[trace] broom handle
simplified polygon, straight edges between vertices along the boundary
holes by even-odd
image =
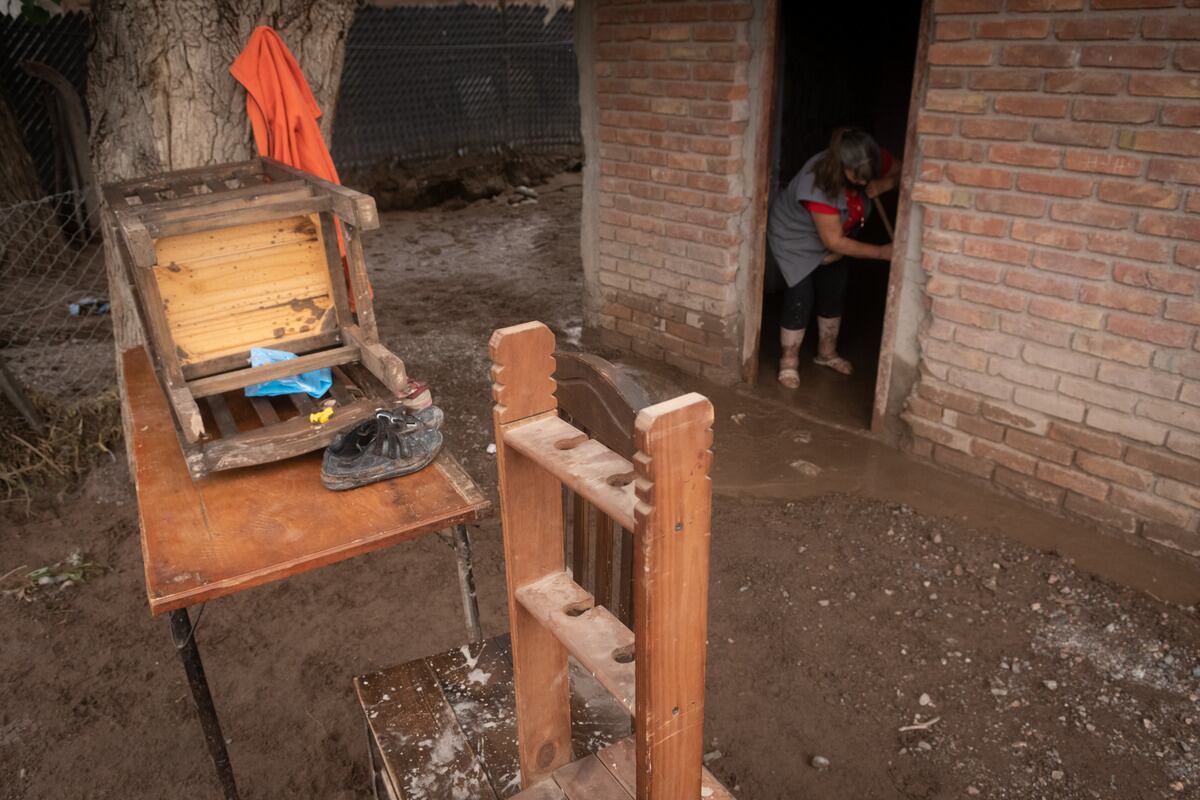
[[[873,200],[875,208],[879,214],[889,238],[889,241],[894,241],[894,231],[891,223],[879,198],[875,197]]]

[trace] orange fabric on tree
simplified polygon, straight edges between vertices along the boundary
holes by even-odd
[[[247,109],[258,153],[340,185],[337,172],[320,130],[318,121],[322,113],[294,56],[276,31],[266,26],[257,26],[251,35],[245,47],[231,65],[230,73],[247,91]],[[349,277],[340,225],[336,220],[339,247],[348,284]]]

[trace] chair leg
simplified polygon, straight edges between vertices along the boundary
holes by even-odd
[[[459,580],[466,625],[472,642],[481,642],[483,638],[480,623],[472,561],[471,545],[466,525],[456,525],[453,530],[453,544],[457,561]]]

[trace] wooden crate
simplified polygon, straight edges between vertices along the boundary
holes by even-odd
[[[107,233],[130,280],[158,374],[174,414],[183,451],[193,478],[212,471],[276,461],[326,446],[339,430],[370,417],[377,408],[393,406],[408,387],[404,363],[379,342],[361,241],[362,232],[379,227],[374,199],[266,158],[237,163],[189,170],[105,186]],[[245,398],[243,390],[249,385],[324,367],[333,368],[335,411],[328,425],[310,423],[308,417],[319,405],[303,393],[280,398]],[[248,360],[251,347],[267,347],[296,353],[296,360],[250,369]]]

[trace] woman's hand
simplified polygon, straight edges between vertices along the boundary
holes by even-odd
[[[859,258],[890,260],[892,255],[892,244],[876,245],[858,241],[844,235],[838,214],[812,214],[818,234],[827,250],[834,254]]]

